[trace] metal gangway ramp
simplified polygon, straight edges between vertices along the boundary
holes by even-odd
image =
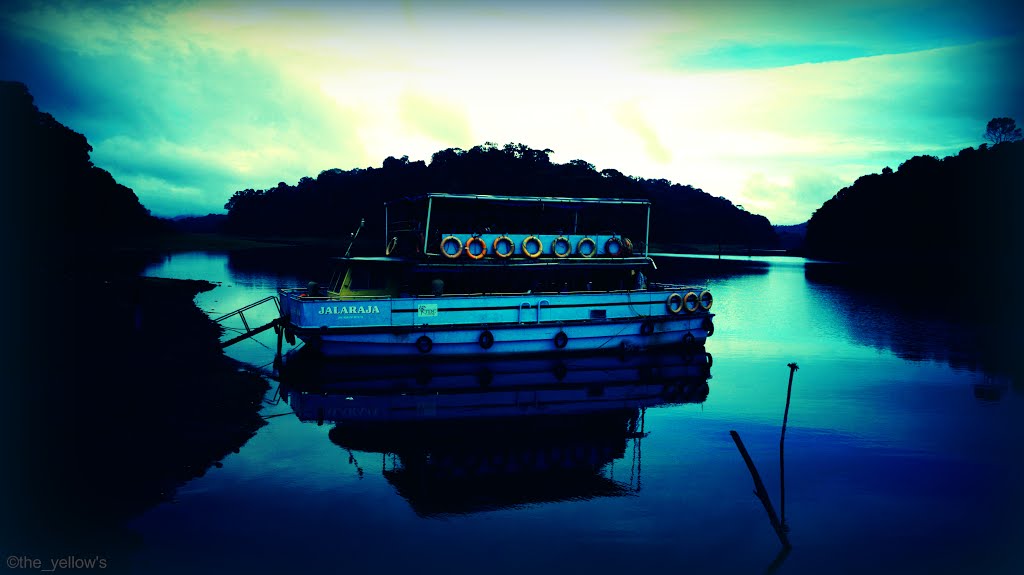
[[[239,316],[245,329],[245,332],[228,340],[221,343],[222,349],[244,340],[252,337],[269,329],[273,328],[277,329],[281,322],[280,303],[277,296],[269,296],[263,299],[245,306],[214,319],[213,322],[221,324],[226,320],[235,316]],[[277,317],[271,321],[263,325],[254,328],[250,327],[248,322],[245,317],[244,312],[272,301],[277,309]]]

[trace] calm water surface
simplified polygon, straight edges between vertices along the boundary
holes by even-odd
[[[334,572],[542,573],[610,572],[764,573],[1020,573],[1024,564],[1024,476],[1021,454],[1024,402],[1020,384],[978,366],[970,335],[943,310],[904,308],[889,292],[856,290],[807,280],[804,260],[788,258],[713,260],[659,257],[661,279],[706,284],[715,295],[716,331],[705,349],[714,357],[709,379],[693,374],[693,366],[669,357],[667,365],[569,361],[560,368],[526,362],[491,369],[483,386],[476,368],[428,377],[393,365],[352,377],[354,386],[378,376],[392,392],[374,400],[409,406],[414,421],[366,424],[348,419],[349,393],[306,396],[273,385],[263,412],[269,423],[218,468],[178,489],[173,501],[152,509],[131,523],[143,542],[132,567],[140,573],[329,571]],[[214,317],[274,293],[277,287],[324,279],[320,266],[242,263],[222,254],[178,254],[148,269],[145,275],[213,280],[220,286],[195,298],[198,305]],[[781,509],[779,442],[790,362],[797,362],[785,447],[785,515],[793,550],[780,555],[780,545],[728,431],[737,430],[756,464],[777,510]],[[497,418],[512,387],[539,382],[562,390],[544,409],[566,411],[556,418]],[[269,366],[276,337],[270,333],[228,349],[232,356],[257,366]],[[433,425],[452,401],[460,402],[451,425]],[[269,308],[246,315],[251,325],[274,316]],[[524,413],[537,413],[526,400],[521,389],[513,402]]]

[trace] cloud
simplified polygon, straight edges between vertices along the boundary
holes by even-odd
[[[147,190],[143,204],[154,216],[167,217],[184,214],[202,215],[222,212],[223,202],[217,203],[203,189],[189,186],[178,186],[159,178],[144,174],[125,173],[118,178],[118,182],[134,190],[143,189]]]
[[[689,68],[710,69],[747,69],[776,68],[811,63],[820,63],[834,61],[843,61],[861,57],[873,56],[881,53],[858,45],[842,43],[800,44],[769,44],[763,45],[735,42],[725,42],[702,52],[696,52],[689,55],[680,63]]]
[[[648,157],[655,162],[662,164],[667,164],[671,162],[672,154],[661,141],[657,132],[633,102],[628,102],[618,107],[615,118],[628,130],[632,132],[639,138]]]
[[[353,117],[319,90],[256,57],[242,47],[223,46],[210,39],[159,27],[175,19],[158,11],[136,19],[130,10],[105,13],[96,8],[82,8],[78,14],[86,25],[80,28],[69,21],[73,14],[53,9],[23,17],[25,38],[47,31],[55,32],[34,44],[42,77],[59,77],[75,88],[73,99],[63,100],[50,94],[37,97],[37,104],[66,125],[85,134],[93,148],[92,160],[134,190],[142,202],[156,213],[174,211],[174,196],[179,195],[183,206],[219,210],[235,190],[251,187],[266,187],[336,167],[352,168],[368,160],[354,132]],[[23,39],[21,45],[32,47],[32,43]]]
[[[769,219],[773,224],[784,225],[796,224],[806,221],[815,210],[847,184],[832,174],[821,170],[807,170],[798,172],[793,177],[773,181],[761,173],[754,174],[747,179],[737,201],[747,210],[755,213],[770,214]]]
[[[142,201],[172,206],[175,193],[190,203],[196,189],[210,206],[220,206],[235,189],[267,187],[330,169],[378,165],[388,155],[425,159],[440,148],[473,146],[485,140],[554,149],[556,161],[581,159],[639,177],[666,178],[725,196],[773,219],[805,220],[816,207],[810,201],[838,182],[824,199],[860,175],[897,165],[914,154],[944,155],[980,143],[985,121],[996,116],[1024,117],[1022,79],[1013,72],[1022,46],[1018,30],[1003,21],[1017,13],[1004,8],[939,2],[865,0],[858,3],[789,5],[712,2],[613,4],[470,2],[373,4],[366,2],[167,2],[142,8],[127,4],[21,4],[0,21],[21,63],[0,68],[31,75],[38,105],[91,140],[94,161],[119,179],[130,178]]]
[[[667,3],[655,11],[661,24],[652,30],[651,43],[663,64],[688,71],[781,67],[882,55],[915,52],[955,45],[961,45],[1019,34],[1022,10],[1018,3],[987,0],[968,2],[957,0],[861,0],[857,2],[821,2],[814,0],[795,0],[751,2],[697,1],[673,7]]]
[[[401,96],[399,100],[399,113],[401,121],[405,128],[412,132],[424,135],[442,145],[452,142],[472,142],[472,131],[465,115],[460,109],[445,102],[408,89]]]
[[[294,181],[311,173],[302,168],[302,150],[293,149],[282,143],[255,148],[231,147],[199,141],[178,142],[160,138],[136,139],[125,136],[117,136],[94,142],[93,162],[116,174],[116,179],[136,191],[144,205],[157,215],[173,215],[183,210],[199,209],[203,213],[220,211],[233,192],[250,187],[267,188],[282,180]],[[287,164],[300,165],[285,177]],[[181,202],[176,210],[175,198]]]

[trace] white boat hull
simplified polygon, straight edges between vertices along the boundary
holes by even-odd
[[[338,300],[323,298],[299,298],[282,291],[282,310],[286,317],[286,333],[302,340],[308,345],[331,357],[435,356],[460,357],[586,352],[618,352],[623,350],[674,346],[689,347],[702,346],[713,331],[712,314],[705,310],[674,311],[665,302],[673,292],[652,291],[551,294],[450,296],[436,298],[369,298]]]
[[[374,357],[404,355],[418,356],[422,355],[463,357],[493,355],[560,353],[581,352],[610,352],[659,347],[703,346],[708,338],[705,317],[677,318],[651,322],[651,334],[642,333],[644,320],[591,323],[561,324],[518,324],[489,326],[442,326],[396,332],[392,330],[324,330],[299,335],[306,343],[328,356],[347,357]],[[481,342],[485,331],[493,335],[493,342],[488,348]]]

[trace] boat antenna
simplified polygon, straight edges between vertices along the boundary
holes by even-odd
[[[350,234],[351,238],[349,245],[343,257],[349,257],[352,247],[359,233],[363,228],[365,224],[365,218],[361,218],[359,225],[355,231]]]

